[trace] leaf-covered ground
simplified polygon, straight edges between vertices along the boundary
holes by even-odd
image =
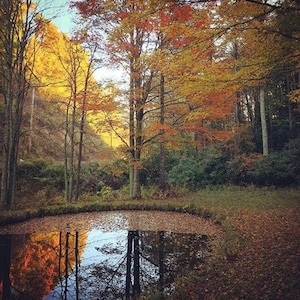
[[[237,250],[228,254],[222,259],[216,259],[209,264],[201,268],[194,275],[194,279],[188,278],[184,279],[178,284],[182,286],[182,292],[177,294],[176,299],[180,299],[184,293],[184,290],[189,292],[185,299],[276,299],[293,300],[300,299],[300,221],[299,210],[295,209],[281,210],[272,209],[265,211],[255,211],[242,210],[230,216],[226,222],[232,225],[235,229],[239,237]]]

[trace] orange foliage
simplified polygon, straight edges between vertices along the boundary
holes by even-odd
[[[14,239],[12,241],[12,251],[17,252],[11,256],[15,258],[15,260],[11,262],[11,276],[10,274],[12,285],[19,291],[27,290],[34,299],[43,299],[44,296],[49,294],[52,289],[58,284],[59,276],[63,277],[65,273],[69,274],[75,262],[75,251],[69,251],[68,263],[69,269],[65,272],[64,268],[65,264],[65,260],[66,234],[62,234],[62,241],[59,240],[59,232],[54,233],[36,233],[24,236],[22,241]],[[79,254],[82,254],[82,249],[87,237],[85,232],[79,235]],[[68,243],[70,248],[74,249],[75,245],[75,232],[68,235]],[[62,257],[59,257],[58,253],[62,253]]]
[[[184,22],[188,21],[191,17],[192,12],[193,10],[191,6],[189,5],[173,5],[171,8],[171,21],[177,21]]]
[[[168,124],[152,123],[151,125],[146,128],[145,127],[144,134],[146,135],[150,135],[158,134],[161,132],[169,136],[171,135],[175,135],[179,132],[174,127]]]

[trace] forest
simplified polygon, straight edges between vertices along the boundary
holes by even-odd
[[[130,295],[130,266],[135,263],[134,282],[138,282],[138,266],[141,259],[150,259],[158,269],[159,280],[171,283],[166,293],[159,287],[149,291],[141,290],[138,284],[133,299],[197,300],[202,299],[300,299],[300,226],[299,222],[300,142],[300,3],[291,0],[145,0],[1,0],[0,5],[0,175],[0,299],[40,299],[56,289],[58,283],[51,276],[57,276],[67,284],[63,300],[67,299],[68,281],[72,266],[79,268],[84,247],[89,243],[87,229],[94,222],[111,228],[115,226],[106,218],[111,213],[132,213],[132,225],[128,230],[121,253],[113,244],[111,236],[106,239],[109,247],[90,244],[93,251],[122,255],[121,268],[114,272],[112,266],[106,268],[97,261],[94,275],[90,277],[83,273],[81,280],[97,299],[106,297],[98,288],[110,280],[109,272],[117,282],[126,273],[126,285],[113,292],[115,298],[125,289]],[[62,32],[57,21],[67,9],[72,19],[72,27],[69,32]],[[180,227],[193,234],[193,228],[200,229],[202,238],[183,237]],[[185,263],[186,268],[179,270],[179,260],[196,257],[195,264]],[[180,256],[166,254],[172,245],[180,250]],[[212,237],[214,248],[204,248],[204,241]],[[164,270],[164,264],[177,275],[172,279]],[[109,72],[122,74],[109,80],[105,79]],[[119,223],[126,226],[125,219],[118,217]],[[89,294],[83,289],[81,294],[86,298]],[[213,225],[206,233],[207,224]],[[98,213],[104,216],[102,223]]]
[[[58,8],[44,1],[1,1],[0,10],[0,62],[1,168],[1,208],[6,209],[16,208],[23,195],[48,198],[62,197],[68,203],[90,194],[110,198],[122,197],[141,200],[146,194],[157,197],[166,197],[217,185],[260,186],[275,187],[298,186],[300,179],[300,76],[299,70],[300,8],[298,1],[253,1],[155,0],[139,1],[73,0],[70,7],[76,14],[75,26],[72,34],[61,33],[54,22]],[[122,71],[123,82],[102,82],[97,79],[96,70],[104,67]]]

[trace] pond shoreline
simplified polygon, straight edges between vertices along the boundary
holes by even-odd
[[[33,219],[43,218],[50,216],[61,216],[72,215],[82,213],[86,213],[116,211],[157,211],[168,212],[189,213],[207,219],[211,219],[212,215],[210,211],[189,206],[183,206],[177,203],[163,202],[158,205],[156,204],[148,204],[143,201],[139,202],[133,201],[125,201],[117,203],[103,202],[94,202],[81,205],[74,203],[39,207],[31,209],[15,210],[0,212],[0,228],[10,225],[13,225]]]
[[[85,212],[73,214],[67,214],[55,216],[50,216],[35,218],[25,221],[13,224],[5,225],[0,227],[0,234],[12,234],[29,233],[51,231],[58,231],[77,230],[88,229],[92,226],[105,228],[108,230],[111,223],[111,218],[119,217],[118,226],[122,229],[132,230],[167,231],[185,233],[193,233],[211,235],[216,235],[224,237],[224,232],[221,227],[211,220],[193,214],[168,211],[125,210],[115,210],[111,211]]]

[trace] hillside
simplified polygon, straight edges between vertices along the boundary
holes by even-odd
[[[20,142],[19,149],[19,159],[26,160],[43,159],[59,161],[63,161],[64,151],[65,117],[63,109],[59,103],[49,102],[37,97],[35,100],[32,122],[32,132],[30,129],[31,111],[31,98],[25,103]],[[87,124],[85,129],[85,133],[83,155],[83,161],[95,160],[112,157],[114,152],[103,140],[99,135],[95,133],[91,127]],[[3,136],[3,126],[1,126],[0,133],[1,152],[2,152]],[[1,119],[4,120],[3,109],[0,109]]]

